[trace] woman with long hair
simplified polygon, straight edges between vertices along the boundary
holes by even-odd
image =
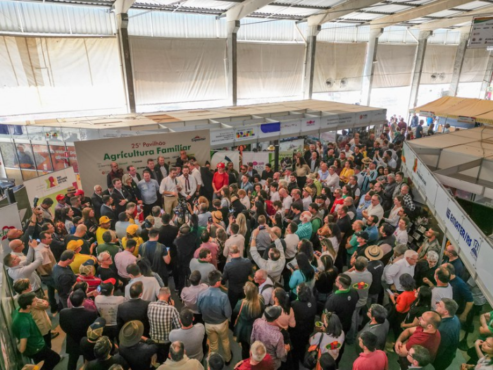
[[[338,158],[337,157],[334,161],[333,166],[335,167],[335,171],[339,176],[342,170],[342,164],[340,159]]]
[[[335,281],[338,275],[338,269],[334,265],[334,261],[330,255],[324,255],[317,257],[318,267],[318,272],[316,275],[316,279],[315,286],[317,294],[317,301],[325,304],[326,301],[331,293],[332,293]]]
[[[340,175],[340,181],[341,185],[343,184],[347,184],[349,181],[350,177],[354,175],[354,170],[352,164],[353,163],[349,160],[347,160],[344,165],[344,168],[341,170]]]
[[[127,198],[129,202],[136,202],[140,199],[138,197],[139,191],[137,185],[133,180],[130,174],[124,174],[122,178],[122,185],[123,189],[127,191],[129,197]]]
[[[95,213],[93,209],[89,207],[87,207],[82,210],[82,219],[84,224],[87,228],[87,238],[90,238],[95,237],[95,233],[98,227],[98,223],[95,217]]]
[[[65,228],[69,234],[73,234],[75,231],[75,226],[72,219],[74,216],[74,212],[72,208],[71,207],[67,207],[63,209],[62,210],[62,216],[60,221],[64,222]]]
[[[323,256],[328,255],[334,261],[336,260],[337,256],[337,252],[334,248],[332,243],[330,239],[326,238],[322,238],[320,241],[322,252],[320,256]]]
[[[307,176],[310,174],[311,170],[309,166],[306,163],[305,159],[302,157],[296,157],[295,164],[295,171],[297,179],[298,187],[301,189],[303,189],[306,183]]]
[[[290,306],[289,296],[284,289],[280,288],[275,288],[272,293],[272,298],[274,302],[274,306],[278,306],[282,308],[282,312],[280,317],[276,321],[276,325],[280,327],[281,329],[286,330],[290,327],[295,327],[296,323],[293,310]]]
[[[262,316],[265,306],[257,286],[251,282],[246,282],[244,288],[245,298],[237,302],[234,312],[236,319],[234,326],[234,335],[238,343],[240,343],[242,350],[242,359],[245,359],[249,357],[250,345],[250,339],[254,321]]]
[[[297,291],[298,299],[292,303],[292,308],[295,314],[296,326],[290,329],[289,331],[292,344],[292,355],[294,367],[295,370],[299,370],[299,362],[303,359],[310,336],[314,329],[315,317],[317,313],[317,307],[315,298],[310,287],[305,283],[298,284]]]
[[[137,261],[137,264],[140,269],[142,275],[148,277],[154,277],[157,281],[160,287],[164,287],[165,285],[160,275],[152,270],[150,261],[145,257],[142,257],[141,259]]]
[[[336,360],[338,359],[340,350],[344,344],[345,338],[345,334],[342,327],[342,324],[338,316],[335,313],[329,312],[323,316],[323,322],[322,320],[324,331],[315,334],[311,337],[309,341],[310,345],[317,345],[320,340],[320,336],[323,336],[320,346],[321,350],[321,354],[328,353]]]
[[[432,292],[429,286],[421,286],[415,291],[415,295],[416,299],[412,304],[404,320],[401,324],[401,328],[404,330],[408,328],[414,327],[419,325],[419,317],[425,312],[431,310],[431,304]]]
[[[296,255],[296,259],[298,267],[299,268],[292,273],[289,283],[289,286],[291,290],[291,294],[293,298],[297,298],[297,286],[302,283],[306,283],[311,288],[313,288],[315,281],[315,272],[314,268],[310,263],[309,258],[303,253],[301,252]]]
[[[231,204],[230,195],[230,191],[228,187],[225,187],[221,189],[221,208],[227,208],[229,209]]]
[[[199,196],[198,201],[197,199],[197,203],[200,207],[200,204],[206,204],[206,209],[209,209],[210,208],[210,204],[208,200],[205,196]]]

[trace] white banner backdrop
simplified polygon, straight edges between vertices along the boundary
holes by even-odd
[[[66,189],[72,186],[78,188],[76,175],[72,167],[68,167],[68,168],[29,180],[25,181],[24,185],[26,189],[30,204],[32,205],[35,197],[39,198],[38,204],[40,204],[44,198],[52,198],[54,202],[52,209],[52,213],[54,214],[54,208],[57,203],[56,198],[57,194],[66,194]]]
[[[249,163],[249,162],[253,163],[253,168],[256,169],[260,175],[265,168],[265,164],[269,163],[269,152],[245,152],[245,150],[242,154],[242,163],[245,164]]]
[[[210,161],[212,170],[216,168],[218,163],[222,162],[226,165],[230,162],[232,162],[236,171],[239,171],[240,164],[239,166],[240,158],[239,151],[218,151],[212,155],[211,161]]]
[[[0,230],[1,240],[1,247],[0,254],[2,258],[11,251],[9,247],[9,241],[7,238],[7,234],[9,230],[14,228],[22,230],[22,225],[18,210],[17,203],[14,203],[0,208],[1,232]]]
[[[234,129],[224,129],[220,130],[211,130],[210,133],[210,140],[211,146],[216,146],[220,145],[229,146],[234,142],[235,134],[235,133]]]
[[[209,130],[169,133],[131,137],[83,141],[75,142],[79,168],[83,189],[90,193],[95,184],[101,184],[105,189],[107,173],[111,170],[110,163],[115,160],[126,173],[127,166],[134,165],[140,173],[147,165],[147,159],[151,158],[157,160],[157,156],[163,156],[166,162],[174,164],[181,150],[185,150],[189,156],[194,156],[201,164],[210,159],[210,141]]]

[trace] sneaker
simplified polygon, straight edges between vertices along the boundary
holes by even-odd
[[[462,351],[467,351],[469,348],[467,341],[468,340],[465,341],[463,340],[459,343],[458,348]]]

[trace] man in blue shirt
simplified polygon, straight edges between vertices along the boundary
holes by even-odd
[[[443,298],[438,302],[436,304],[436,311],[441,317],[441,322],[438,328],[441,338],[435,361],[433,364],[435,370],[446,370],[451,364],[455,358],[460,339],[460,332],[461,326],[458,317],[455,315],[459,306],[455,301],[449,298]]]
[[[199,313],[201,314],[205,325],[206,332],[210,342],[210,353],[219,352],[219,340],[221,340],[223,349],[225,353],[223,355],[226,365],[229,365],[232,359],[232,353],[230,348],[229,335],[229,322],[232,312],[231,306],[227,295],[220,289],[222,277],[221,272],[214,270],[209,273],[208,278],[210,286],[208,289],[200,293],[197,299],[197,305]]]
[[[415,138],[422,138],[423,136],[423,127],[424,121],[422,120],[420,120],[418,127],[416,129]]]
[[[151,174],[149,170],[144,170],[143,175],[144,178],[138,183],[138,188],[141,194],[142,199],[144,204],[144,216],[146,217],[150,214],[153,207],[160,204],[158,204],[159,185],[157,181],[151,178]]]
[[[446,267],[450,274],[450,280],[449,282],[452,288],[453,292],[453,299],[457,302],[458,306],[457,313],[459,316],[461,322],[465,322],[467,318],[468,314],[471,309],[473,305],[473,299],[472,294],[469,287],[460,277],[456,276],[455,268],[451,263],[447,263],[442,265]]]
[[[378,216],[372,215],[374,216],[370,216],[367,220],[367,227],[365,230],[368,234],[369,235],[368,244],[371,245],[375,243],[376,243],[379,238],[378,226],[379,220]]]

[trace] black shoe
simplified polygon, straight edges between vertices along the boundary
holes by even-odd
[[[230,365],[233,359],[233,354],[231,350],[231,359],[227,362],[225,362],[225,365],[228,366]]]
[[[459,349],[462,351],[466,351],[470,348],[469,347],[467,343],[467,341],[464,341],[464,340],[459,343],[458,348]]]

